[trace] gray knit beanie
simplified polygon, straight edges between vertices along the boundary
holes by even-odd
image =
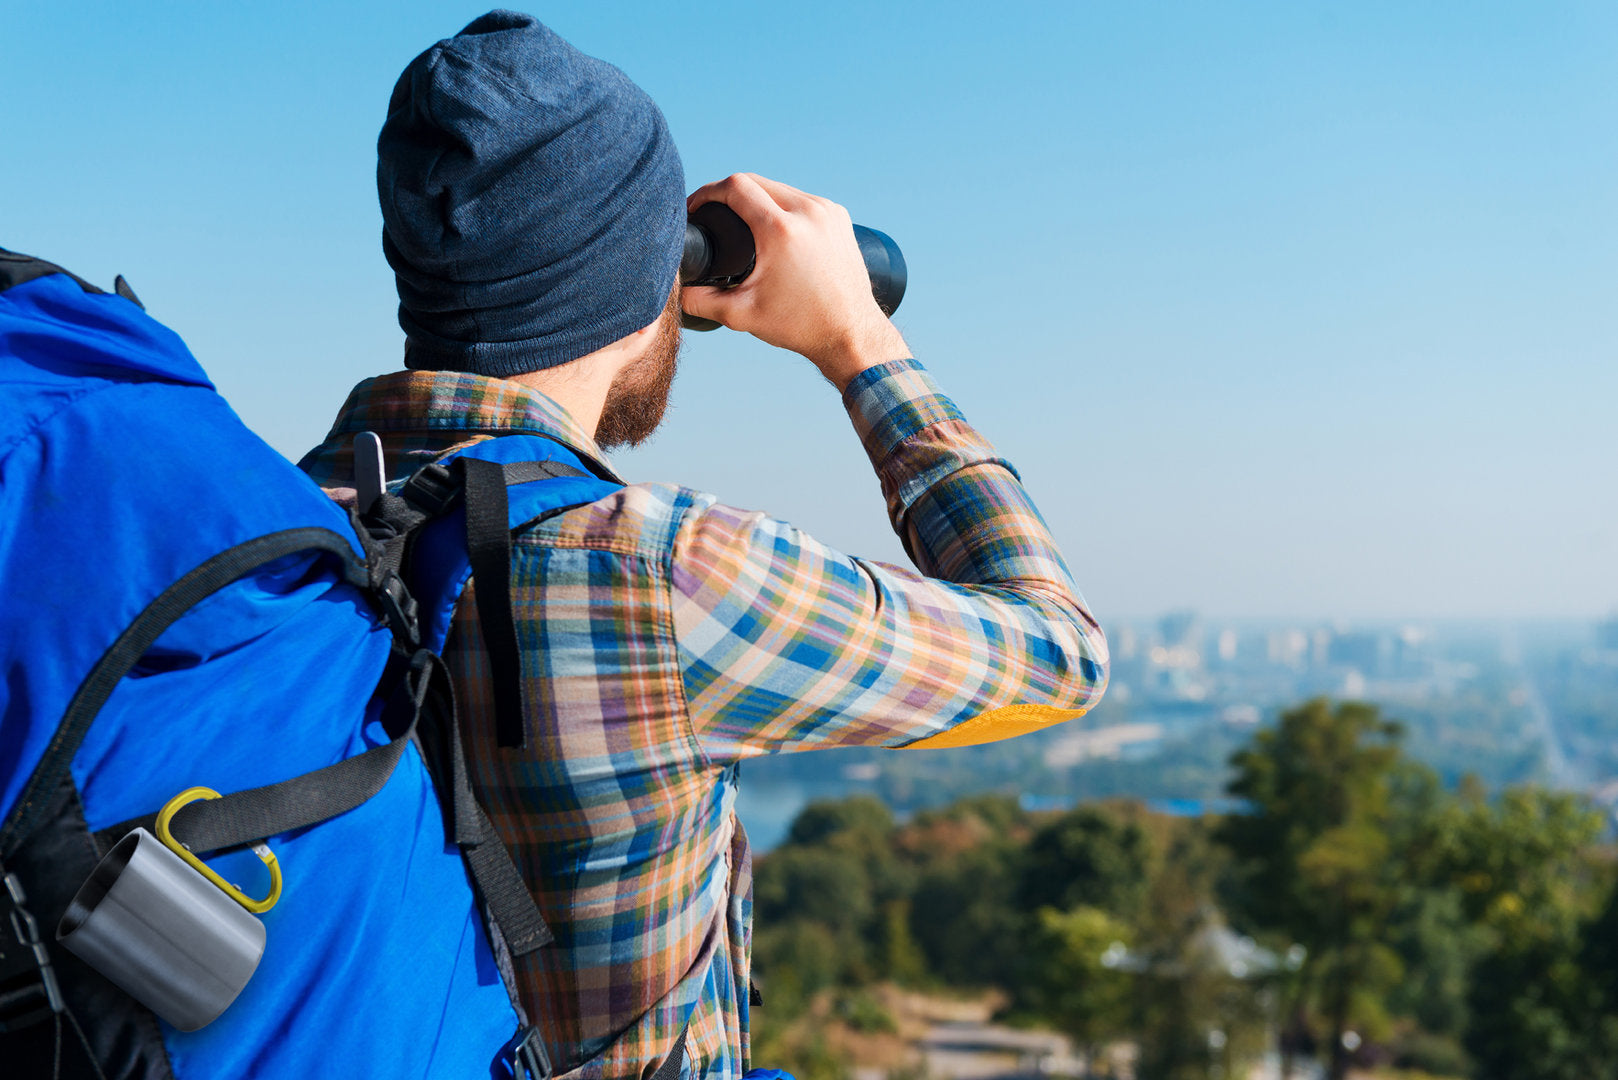
[[[411,61],[395,86],[378,143],[378,187],[384,223],[383,248],[397,279],[400,324],[410,339],[408,367],[503,376],[550,367],[578,358],[652,323],[664,308],[678,270],[686,227],[682,165],[662,114],[649,97],[614,66],[584,55],[530,15],[494,10]]]

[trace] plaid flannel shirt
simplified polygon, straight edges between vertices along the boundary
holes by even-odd
[[[480,715],[492,715],[492,692],[476,614],[475,581],[457,608],[445,655],[464,711],[474,784],[556,935],[556,943],[517,963],[521,995],[560,1072],[605,1080],[635,1080],[664,1056],[689,1018],[687,1076],[739,1077],[747,1068],[751,876],[748,843],[733,810],[739,761],[767,753],[839,746],[940,747],[994,741],[1078,716],[1100,696],[1106,679],[1106,643],[1019,477],[913,360],[873,368],[851,381],[843,400],[881,482],[892,522],[920,571],[850,558],[782,522],[670,483],[633,484],[514,536],[511,588],[530,710],[526,751],[499,751]],[[554,438],[605,468],[602,453],[563,408],[516,382],[460,373],[405,371],[363,381],[351,394],[329,436],[300,465],[328,489],[352,484],[351,437],[367,429],[381,435],[395,483],[457,445],[503,434],[532,433]]]

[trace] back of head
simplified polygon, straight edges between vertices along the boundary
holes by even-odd
[[[595,351],[655,321],[667,302],[678,271],[685,224],[684,180],[679,157],[659,108],[618,68],[581,53],[530,15],[495,10],[425,51],[408,65],[394,88],[378,143],[378,180],[385,254],[397,276],[400,324],[409,338],[408,367],[507,376],[554,366]]]

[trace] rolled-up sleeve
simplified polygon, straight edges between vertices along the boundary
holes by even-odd
[[[1107,646],[1041,516],[1012,468],[966,420],[919,365],[909,359],[871,369],[850,382],[843,400],[880,480],[892,524],[920,572],[844,555],[781,521],[694,495],[676,534],[670,569],[674,629],[693,728],[709,757],[720,762],[775,752],[846,745],[933,747],[969,745],[1018,735],[1082,715],[1101,696],[1107,673]]]

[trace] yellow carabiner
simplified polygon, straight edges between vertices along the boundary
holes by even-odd
[[[248,911],[261,914],[271,909],[278,901],[282,893],[283,879],[277,858],[265,843],[254,844],[252,849],[269,870],[271,877],[270,893],[260,901],[247,896],[238,887],[227,882],[189,849],[173,837],[169,827],[171,819],[180,808],[199,799],[216,799],[222,796],[212,789],[198,786],[182,791],[167,803],[158,814],[156,821],[157,838]]]

